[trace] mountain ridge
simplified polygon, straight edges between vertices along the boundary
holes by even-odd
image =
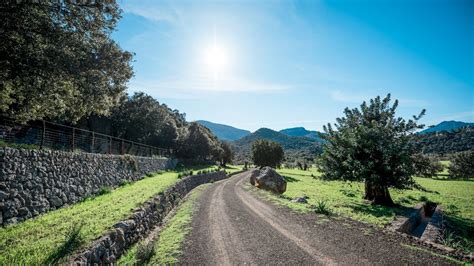
[[[204,120],[198,120],[194,122],[196,122],[210,129],[214,135],[216,135],[219,139],[227,141],[233,141],[239,139],[248,135],[252,133],[251,132],[247,130],[236,128],[235,127],[223,124],[216,123]]]
[[[433,132],[452,131],[458,129],[470,126],[474,126],[474,123],[450,120],[451,121],[443,121],[438,124],[421,131],[420,134],[432,133]]]

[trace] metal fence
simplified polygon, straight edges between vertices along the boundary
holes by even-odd
[[[27,145],[32,145],[33,148],[59,150],[64,151],[109,154],[127,154],[139,156],[159,156],[168,157],[172,154],[171,150],[156,147],[103,134],[87,130],[46,121],[34,121],[24,125],[5,118],[0,118],[0,139],[7,143]]]

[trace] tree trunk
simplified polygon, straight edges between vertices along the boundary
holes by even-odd
[[[376,184],[371,182],[366,181],[365,184],[365,194],[364,199],[368,200],[372,202],[372,204],[388,206],[393,206],[394,204],[393,200],[392,200],[389,192],[388,187],[385,186],[380,184]]]

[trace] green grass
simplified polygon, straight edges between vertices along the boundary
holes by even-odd
[[[81,238],[84,246],[103,234],[117,222],[126,218],[131,214],[132,210],[150,198],[169,187],[178,181],[178,172],[169,171],[122,186],[103,195],[88,199],[74,205],[50,212],[18,224],[0,228],[0,265],[22,264],[35,265],[43,264],[51,255],[56,253],[67,241],[68,232],[77,225],[81,225]],[[213,169],[216,167],[209,167],[205,169]]]
[[[39,149],[39,146],[38,146],[34,144],[21,144],[5,142],[4,140],[0,140],[0,148],[6,147],[20,149]]]
[[[281,196],[276,196],[269,193],[260,192],[274,201],[299,211],[306,212],[313,211],[318,202],[324,201],[333,213],[352,218],[356,220],[373,224],[382,227],[390,223],[396,215],[403,214],[416,204],[426,199],[441,204],[448,218],[460,231],[460,235],[471,247],[474,240],[474,181],[462,180],[443,180],[415,177],[416,182],[422,186],[426,191],[414,189],[410,190],[389,190],[394,201],[402,206],[395,208],[373,205],[363,200],[364,187],[362,183],[355,182],[351,183],[340,181],[325,181],[318,178],[320,174],[314,167],[307,171],[292,169],[278,169],[279,173],[287,178],[287,191]],[[289,200],[298,196],[308,195],[308,204],[294,203]]]
[[[160,233],[155,246],[154,254],[151,258],[148,263],[152,265],[164,265],[175,264],[177,263],[182,252],[182,244],[186,235],[190,232],[191,228],[190,226],[193,213],[197,206],[196,200],[199,195],[207,188],[208,184],[206,184],[198,187],[192,191],[186,201],[182,204],[181,204],[176,213],[170,220]],[[137,255],[140,245],[145,245],[145,243],[140,243],[135,245],[118,261],[117,265],[132,265],[137,264]]]
[[[231,174],[235,172],[240,171],[243,169],[243,165],[229,165],[229,164],[223,169],[229,174]]]
[[[402,247],[404,247],[408,249],[412,249],[412,250],[424,252],[434,256],[437,256],[445,259],[451,262],[455,263],[459,265],[471,265],[473,264],[468,264],[454,258],[444,255],[439,254],[427,249],[416,246],[404,244],[401,244]]]

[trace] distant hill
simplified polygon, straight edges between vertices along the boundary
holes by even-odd
[[[251,144],[257,140],[264,139],[274,141],[281,145],[285,152],[285,157],[292,161],[296,159],[300,159],[313,160],[316,155],[321,153],[322,150],[321,145],[321,141],[305,137],[293,136],[289,136],[280,132],[266,128],[262,128],[251,134],[233,142],[232,143],[235,149],[235,162],[240,163],[246,160],[250,161]]]
[[[293,127],[295,128],[291,128],[280,130],[279,132],[284,134],[288,136],[299,137],[305,137],[316,140],[322,140],[319,132],[315,131],[306,130],[304,127]]]
[[[428,128],[420,132],[420,134],[424,134],[429,133],[447,131],[451,131],[465,127],[470,126],[474,126],[474,123],[469,123],[457,121],[444,121],[436,125]]]
[[[233,141],[239,139],[248,135],[251,133],[250,131],[236,128],[231,126],[221,124],[213,123],[208,121],[202,120],[201,120],[196,121],[196,122],[210,129],[213,134],[217,136],[220,140]]]

